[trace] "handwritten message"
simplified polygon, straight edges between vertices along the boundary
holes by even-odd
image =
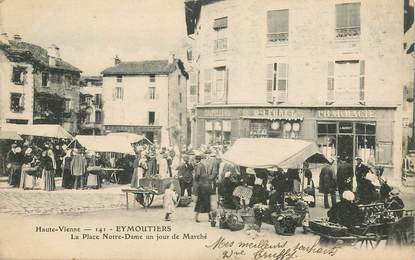
[[[339,247],[334,246],[330,248],[324,248],[320,247],[317,239],[312,245],[307,245],[300,242],[296,242],[291,245],[286,241],[270,241],[267,239],[256,240],[247,242],[245,241],[240,241],[228,240],[221,236],[216,240],[211,243],[205,245],[205,247],[211,250],[218,251],[222,254],[222,259],[237,258],[239,257],[244,258],[251,258],[255,260],[267,259],[284,260],[294,259],[301,254],[315,254],[316,256],[320,255],[335,256]]]

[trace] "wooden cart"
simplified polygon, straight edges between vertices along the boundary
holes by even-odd
[[[180,202],[181,190],[179,180],[176,178],[171,177],[165,178],[150,177],[146,177],[139,180],[139,188],[135,189],[125,189],[121,190],[126,193],[126,206],[128,210],[128,194],[130,193],[134,194],[137,201],[145,208],[149,208],[152,204],[155,196],[158,195],[163,195],[165,191],[172,182],[175,186],[177,197],[177,201]]]

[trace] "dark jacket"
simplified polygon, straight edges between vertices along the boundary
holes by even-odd
[[[40,165],[42,169],[47,170],[45,171],[50,171],[54,169],[53,167],[53,163],[52,158],[48,157],[50,156],[45,156],[43,157],[42,157],[40,161],[41,163]]]
[[[330,193],[335,191],[336,189],[336,182],[334,177],[334,173],[333,169],[331,165],[327,165],[323,167],[320,173],[319,180],[319,189],[320,193]]]
[[[193,166],[189,163],[182,162],[177,168],[178,174],[179,179],[180,179],[187,183],[192,183],[193,181]]]
[[[376,188],[372,183],[371,181],[364,178],[360,180],[359,185],[358,185],[356,190],[357,196],[359,203],[364,204],[370,204],[377,201],[378,197],[378,194]]]
[[[359,184],[360,181],[365,178],[367,174],[370,170],[371,169],[367,166],[361,163],[360,165],[356,165],[355,171],[356,179],[357,183]]]
[[[354,226],[361,225],[364,219],[364,217],[363,213],[354,202],[346,201],[344,200],[337,203],[327,212],[327,216],[329,217],[329,221],[335,223],[348,227],[352,227]]]
[[[343,162],[338,165],[337,174],[337,183],[339,191],[352,190],[353,186],[353,165],[347,162]]]
[[[202,163],[197,163],[194,167],[194,182],[199,192],[204,191],[205,191],[210,188],[210,181],[208,173],[207,173],[205,165]]]

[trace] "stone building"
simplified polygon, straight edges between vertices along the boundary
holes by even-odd
[[[30,43],[24,42],[20,36],[16,35],[11,39],[8,38],[7,34],[3,33],[0,40],[0,70],[1,74],[0,79],[0,91],[2,94],[0,97],[0,120],[1,124],[9,123],[18,124],[61,124],[68,132],[75,133],[78,131],[77,126],[77,119],[79,104],[79,80],[81,71],[75,67],[61,59],[59,49],[56,45],[51,45],[47,50],[39,46]]]
[[[82,76],[80,83],[80,111],[79,115],[80,127],[80,133],[89,135],[98,135],[103,133],[103,112],[102,89],[103,80],[102,76]]]
[[[241,137],[264,137],[297,138],[314,140],[328,157],[335,159],[339,156],[353,158],[360,155],[365,161],[384,166],[386,175],[391,179],[399,180],[402,162],[403,146],[403,92],[405,81],[414,74],[403,64],[404,52],[404,0],[393,1],[385,0],[300,0],[296,1],[284,0],[275,1],[269,0],[185,0],[187,33],[193,41],[194,66],[198,72],[198,93],[199,101],[196,111],[196,124],[192,142],[197,146],[208,143],[214,144],[223,143],[228,144]]]
[[[123,62],[116,57],[114,66],[106,69],[102,72],[103,78],[103,106],[105,118],[104,121],[105,130],[109,132],[131,132],[145,135],[150,141],[163,146],[181,145],[186,144],[187,135],[186,118],[186,81],[188,76],[184,68],[181,60],[172,57],[168,60],[152,60]]]

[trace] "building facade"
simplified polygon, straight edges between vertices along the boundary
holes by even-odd
[[[79,102],[79,80],[81,71],[60,58],[59,48],[54,45],[50,46],[48,50],[36,45],[22,41],[20,35],[16,35],[10,40],[7,35],[3,33],[0,42],[0,65],[1,69],[0,86],[1,90],[0,115],[1,124],[60,124],[69,132],[74,133],[78,132],[77,121]]]
[[[102,76],[82,76],[80,83],[80,114],[79,118],[80,122],[80,133],[86,135],[99,135],[104,133],[103,125],[103,114],[102,89],[103,80]]]
[[[365,160],[385,167],[385,173],[392,179],[399,180],[403,150],[402,110],[404,81],[409,71],[403,67],[404,17],[404,1],[308,0],[291,1],[287,0],[273,1],[235,0],[203,1],[185,1],[187,32],[193,40],[193,56],[197,58],[199,103],[196,110],[196,130],[193,141],[194,145],[223,143],[228,144],[241,137],[263,137],[296,138],[314,140],[328,157],[335,159],[339,156],[350,157],[361,156]]]
[[[115,60],[115,66],[105,69],[102,73],[103,77],[103,106],[105,117],[104,122],[105,130],[109,132],[131,132],[145,135],[150,141],[163,146],[181,145],[186,144],[187,137],[186,116],[186,86],[187,74],[180,60],[171,57],[169,60],[155,60],[132,62],[121,62],[117,57]]]

